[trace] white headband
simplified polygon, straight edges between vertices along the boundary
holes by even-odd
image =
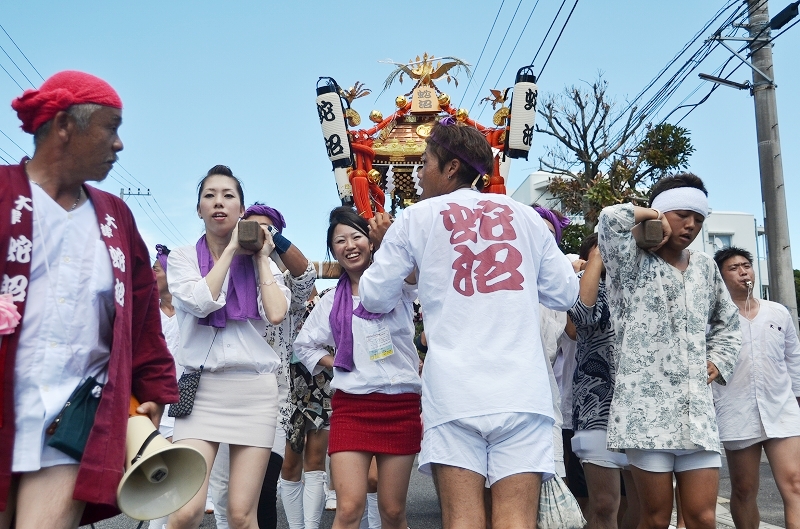
[[[652,208],[664,213],[677,210],[689,210],[700,214],[704,217],[708,217],[708,200],[706,195],[699,189],[692,187],[681,187],[667,190],[656,196],[652,203]]]

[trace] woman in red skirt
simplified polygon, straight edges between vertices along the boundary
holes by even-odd
[[[337,498],[337,509],[333,529],[357,529],[365,507],[369,466],[374,455],[378,468],[378,501],[383,529],[406,529],[406,497],[415,454],[419,453],[422,431],[420,416],[421,381],[418,372],[419,359],[413,342],[414,328],[412,319],[413,303],[416,297],[416,285],[406,284],[401,299],[389,314],[371,314],[361,306],[358,291],[359,280],[371,262],[372,250],[367,222],[348,207],[338,207],[331,212],[327,238],[328,248],[344,270],[335,292],[322,297],[308,318],[294,345],[295,354],[313,374],[325,367],[333,367],[334,375],[331,384],[333,390],[329,450]],[[326,346],[335,346],[335,358],[328,353]]]

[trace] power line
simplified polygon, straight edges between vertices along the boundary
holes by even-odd
[[[0,134],[1,134],[5,137],[18,148],[27,156],[29,156],[28,152],[20,146],[10,137],[4,132],[0,129]]]
[[[575,0],[575,2],[562,27],[551,50],[546,59],[544,64],[541,69],[539,74],[539,78],[541,78],[542,74],[550,59],[568,23],[578,4],[579,0]]]
[[[126,173],[141,186],[144,187],[148,187],[144,183],[139,180],[118,162],[116,162],[116,165]]]
[[[509,23],[507,28],[489,67],[483,81],[478,89],[475,97],[470,107],[469,111],[471,112],[478,99],[488,77],[507,36],[509,32],[518,11],[521,5],[523,0],[520,0]]]
[[[134,196],[135,199],[140,208],[151,222],[154,226],[159,227],[159,224],[153,220],[153,219],[144,207],[142,206],[138,196]],[[180,246],[180,243],[175,240],[172,235],[165,231],[161,230],[163,235],[167,238],[170,239],[170,243]]]
[[[177,232],[181,237],[186,242],[186,238],[177,226],[173,223],[169,217],[165,212],[156,199],[155,196],[152,196],[153,201],[161,212],[162,212],[164,216],[167,220],[177,231]]]
[[[496,15],[491,28],[481,51],[478,60],[475,65],[473,72],[477,70],[487,45],[492,34],[496,23],[504,4],[505,0],[502,0],[500,7]],[[465,96],[471,84],[472,76],[470,76],[466,87],[463,93],[458,105],[460,108]]]
[[[503,67],[499,76],[494,86],[496,87],[500,86],[500,82],[503,76],[524,33],[540,0],[536,0],[536,1],[513,47],[506,62]],[[481,110],[476,119],[476,121],[479,121],[486,107],[484,105]]]
[[[635,97],[631,100],[627,106],[610,124],[610,127],[614,125],[634,107],[637,103],[663,76],[708,30],[724,13],[742,0],[732,0],[718,10],[715,14],[681,49]],[[681,68],[685,68],[697,55],[699,51],[687,60]],[[667,83],[672,82],[675,77],[674,75]]]
[[[110,172],[109,177],[124,187],[138,187],[133,183],[114,167],[113,170],[119,177],[115,176]],[[44,78],[1,24],[0,30],[2,30],[31,67],[39,76],[44,82]],[[0,44],[0,48],[30,84],[35,86],[11,57]],[[166,220],[177,231],[172,234],[181,233],[154,198],[151,194],[151,196]],[[117,162],[116,165],[126,173],[140,186],[144,188],[148,187]],[[0,133],[4,136],[23,152],[28,157],[27,151],[20,146],[10,137],[0,129]],[[0,67],[4,70],[20,89],[25,90],[8,71],[0,63]],[[158,228],[160,225],[153,220],[144,208],[142,208],[150,221]],[[160,217],[148,202],[148,205],[155,216]],[[161,225],[171,230],[163,221]],[[4,153],[11,157],[5,150],[0,149]],[[0,157],[7,163],[10,162],[4,158]],[[181,234],[179,238],[186,240]],[[167,234],[161,230],[163,234]]]
[[[4,150],[5,149],[0,148],[0,152],[1,151],[7,156],[12,159],[14,159],[14,158],[11,154]],[[6,162],[8,163],[7,159]],[[4,158],[3,158],[4,160],[6,159]]]
[[[0,68],[4,71],[20,89],[24,91],[24,89],[11,74],[5,67],[0,64]]]
[[[531,60],[531,64],[534,64],[549,35],[555,24],[567,0],[563,0],[547,31],[532,61]]]
[[[157,201],[154,195],[151,194],[150,196],[156,204],[159,209],[162,213],[164,218],[176,231],[186,242],[187,239],[183,235],[180,229],[173,223],[169,217],[161,207]],[[147,185],[142,182],[120,164],[117,162],[114,166],[118,166],[143,188],[147,188]],[[125,187],[137,187],[137,185],[131,184],[129,180],[122,175],[115,167],[115,170],[119,176],[130,183]],[[154,210],[154,214],[159,215]]]
[[[680,106],[673,110],[667,117],[681,108],[685,108],[689,107],[689,109],[676,123],[677,126],[697,108],[706,102],[715,91],[719,88],[720,84],[714,84],[707,94],[699,101],[693,104]],[[799,19],[779,33],[763,43],[756,49],[752,51],[754,52],[759,50],[772,42],[800,21]],[[745,64],[740,62],[736,67],[723,78],[727,80]],[[721,71],[734,57],[732,56],[717,70]],[[757,39],[765,31],[763,30],[754,38]],[[738,51],[742,51],[749,45],[746,45]]]
[[[176,236],[175,240],[180,246],[180,240],[183,239],[185,243],[186,239],[178,233],[174,231],[167,225],[162,223],[164,226],[172,235]],[[159,215],[152,206],[152,205],[149,201],[145,199],[145,202],[150,209],[158,219]],[[152,198],[152,194],[148,195]]]
[[[124,187],[134,187],[132,188],[140,187],[138,188],[144,187],[148,187],[141,184],[138,185],[127,178],[121,173],[119,171],[116,167],[113,167],[112,170],[115,173],[124,181]],[[118,165],[117,161],[114,165]]]
[[[24,53],[19,47],[14,40],[4,28],[1,24],[0,28],[6,35],[16,48],[22,55],[28,63],[44,82],[45,79],[35,67]]]
[[[675,72],[655,94],[639,109],[632,112],[631,123],[640,123],[660,111],[693,71],[719,46],[719,40],[706,39],[703,43]],[[739,1],[735,2],[730,2],[721,8],[710,21],[705,24],[702,30],[695,35],[691,40],[658,75],[609,125],[612,126],[619,121],[654,84],[697,40],[732,7]],[[714,33],[716,35],[721,35],[722,31],[729,27],[739,16],[743,6],[739,6],[732,14],[727,17]],[[614,142],[619,141],[622,133],[621,131]]]
[[[5,55],[10,59],[12,63],[28,82],[33,88],[34,84],[25,74],[16,63],[13,59],[7,52],[1,44],[0,46],[0,50],[2,50]]]

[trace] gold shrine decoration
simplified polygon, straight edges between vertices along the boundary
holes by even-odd
[[[440,112],[440,107],[437,94],[433,87],[429,85],[419,85],[413,89],[411,112],[413,113],[428,112]]]
[[[452,70],[456,71],[463,68],[467,76],[471,77],[470,65],[460,59],[453,57],[442,57],[434,64],[435,56],[424,53],[422,59],[418,56],[407,64],[402,64],[391,61],[385,61],[398,66],[387,78],[384,85],[384,90],[388,89],[397,78],[401,84],[403,81],[403,77],[406,76],[416,81],[418,85],[430,85],[433,80],[444,78],[448,83],[453,82],[457,88],[458,82]],[[442,64],[442,60],[447,61]]]

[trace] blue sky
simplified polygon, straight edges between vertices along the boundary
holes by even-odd
[[[388,59],[403,63],[424,52],[458,57],[475,66],[502,1],[317,2],[163,1],[116,2],[79,0],[69,2],[29,0],[2,3],[0,22],[44,78],[63,69],[81,69],[106,79],[119,91],[125,106],[120,163],[133,177],[119,167],[100,187],[117,194],[126,180],[150,189],[155,199],[127,199],[150,248],[161,241],[172,247],[195,241],[203,229],[195,211],[197,181],[213,164],[227,164],[244,181],[246,202],[264,201],[282,211],[288,222],[286,234],[310,259],[324,259],[327,212],[339,202],[331,170],[324,148],[314,105],[316,78],[331,75],[345,88],[360,80],[374,93],[353,103],[366,124],[370,109],[392,113],[394,97],[411,89],[408,80],[377,97],[392,66],[377,61]],[[539,82],[540,92],[560,91],[566,85],[590,82],[602,71],[619,105],[636,95],[677,52],[726,2],[722,0],[654,2],[580,1]],[[690,129],[696,150],[690,168],[707,182],[712,209],[743,211],[762,217],[753,104],[748,92],[722,87],[680,124]],[[441,84],[454,100],[469,108],[475,98],[489,95],[488,89],[511,87],[516,69],[530,63],[561,2],[539,0],[525,31],[521,32],[536,0],[506,0],[468,92],[463,73],[458,87]],[[795,268],[800,267],[800,242],[797,175],[800,164],[800,67],[800,30],[797,26],[775,41],[774,56],[787,198]],[[6,104],[0,106],[0,130],[30,154],[33,140],[21,131],[14,111]],[[547,137],[538,134],[529,161],[513,161],[508,187],[513,190],[537,164]],[[1,31],[0,44],[37,87],[42,81]],[[0,70],[0,101],[8,102],[22,92],[10,76]],[[668,112],[701,83],[694,72],[663,109]],[[725,50],[717,50],[696,70],[710,74],[730,56]],[[568,1],[535,66],[538,72],[573,1]],[[24,153],[8,139],[0,135],[0,156],[18,160]],[[1,51],[0,63],[25,89],[31,85]],[[731,79],[741,82],[752,77],[744,66]],[[772,1],[771,14],[777,13],[789,0]],[[695,102],[712,86],[706,83],[688,102]],[[490,123],[491,109],[484,111],[481,122]],[[477,90],[488,70],[488,80],[479,94]],[[477,116],[481,109],[475,104],[470,115]],[[487,69],[499,48],[494,67]]]

